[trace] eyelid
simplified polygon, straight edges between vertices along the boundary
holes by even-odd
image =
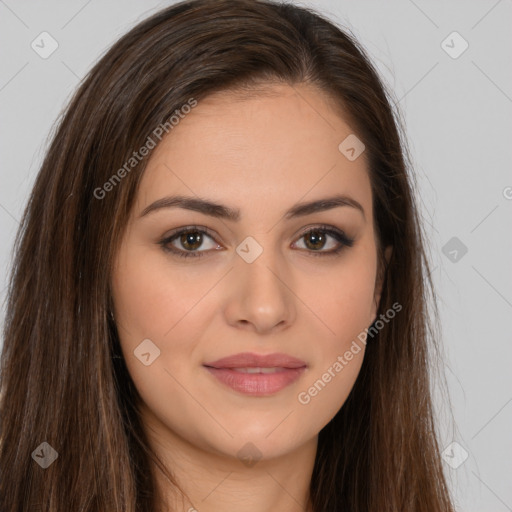
[[[214,231],[209,228],[205,226],[199,225],[189,225],[172,230],[163,237],[161,241],[163,242],[167,242],[174,237],[180,234],[190,232],[198,232],[203,233],[207,235],[211,238],[217,243],[218,243],[216,239],[217,235]]]
[[[355,241],[355,238],[348,236],[344,230],[328,224],[311,224],[304,228],[297,237],[297,241],[301,239],[307,234],[316,230],[325,232],[339,243],[340,247],[326,251],[319,250],[317,251],[309,250],[304,251],[315,256],[334,256],[345,249],[352,247]]]
[[[194,225],[189,225],[177,228],[172,230],[163,237],[164,239],[168,239],[175,235],[176,235],[182,232],[188,232],[195,231],[204,232],[213,238],[218,235],[214,231],[207,227],[202,225],[192,224]]]
[[[200,258],[213,251],[220,250],[218,249],[212,249],[204,251],[185,251],[168,245],[175,240],[172,240],[182,234],[189,232],[197,232],[205,234],[209,237],[218,245],[220,245],[216,239],[216,234],[206,226],[196,225],[190,225],[177,228],[172,230],[157,242],[161,247],[164,252],[169,253],[175,256],[184,258],[189,257],[196,258]]]

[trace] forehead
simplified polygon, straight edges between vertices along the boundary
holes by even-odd
[[[300,200],[314,199],[335,193],[352,194],[371,213],[371,191],[365,153],[352,162],[341,153],[338,145],[354,132],[329,97],[311,85],[272,85],[247,95],[225,91],[213,94],[202,100],[174,126],[152,153],[139,188],[139,208],[165,195],[179,193],[212,198],[239,208],[242,212],[251,205],[256,215],[269,207],[292,205]]]

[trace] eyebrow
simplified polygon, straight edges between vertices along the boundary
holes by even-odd
[[[235,222],[241,220],[241,214],[239,209],[232,208],[203,198],[191,197],[177,195],[175,196],[168,196],[157,200],[144,208],[139,217],[145,216],[152,212],[160,210],[164,208],[181,208],[196,211],[206,215]],[[364,209],[360,203],[354,199],[346,195],[335,195],[330,197],[312,201],[299,203],[295,205],[285,212],[284,217],[288,219],[306,216],[311,214],[329,210],[339,207],[351,207],[359,210],[366,220]]]

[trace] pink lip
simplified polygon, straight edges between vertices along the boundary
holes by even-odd
[[[226,357],[212,362],[203,363],[206,366],[216,368],[232,368],[255,367],[261,367],[265,368],[276,367],[296,369],[307,366],[306,362],[283,353],[276,353],[264,355],[245,352]]]
[[[241,353],[204,364],[208,371],[220,381],[236,391],[253,396],[263,396],[278,392],[298,379],[308,366],[304,361],[285,354],[277,353],[265,355],[261,355],[250,353]],[[242,373],[235,368],[280,368],[273,373]]]

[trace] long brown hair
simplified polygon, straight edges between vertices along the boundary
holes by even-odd
[[[155,511],[158,493],[150,468],[159,462],[147,443],[135,406],[138,396],[121,354],[116,326],[108,313],[111,305],[110,280],[113,263],[148,155],[108,187],[108,194],[98,193],[154,131],[186,103],[226,89],[250,92],[256,85],[272,82],[313,84],[334,101],[367,148],[383,288],[378,316],[398,302],[404,309],[369,339],[361,371],[345,404],[320,434],[311,487],[313,512],[353,511],[453,512],[441,463],[431,396],[430,368],[438,353],[436,336],[432,336],[432,316],[437,314],[435,303],[423,233],[414,196],[413,177],[408,171],[408,157],[398,113],[391,105],[390,95],[356,39],[310,9],[262,0],[194,0],[173,5],[138,24],[111,47],[84,79],[59,122],[32,191],[15,244],[15,257],[9,287],[0,379],[0,509],[4,512],[44,510],[52,512]],[[50,450],[45,441],[59,456],[46,470],[35,463],[34,450]],[[391,261],[384,267],[383,248],[393,246]]]

